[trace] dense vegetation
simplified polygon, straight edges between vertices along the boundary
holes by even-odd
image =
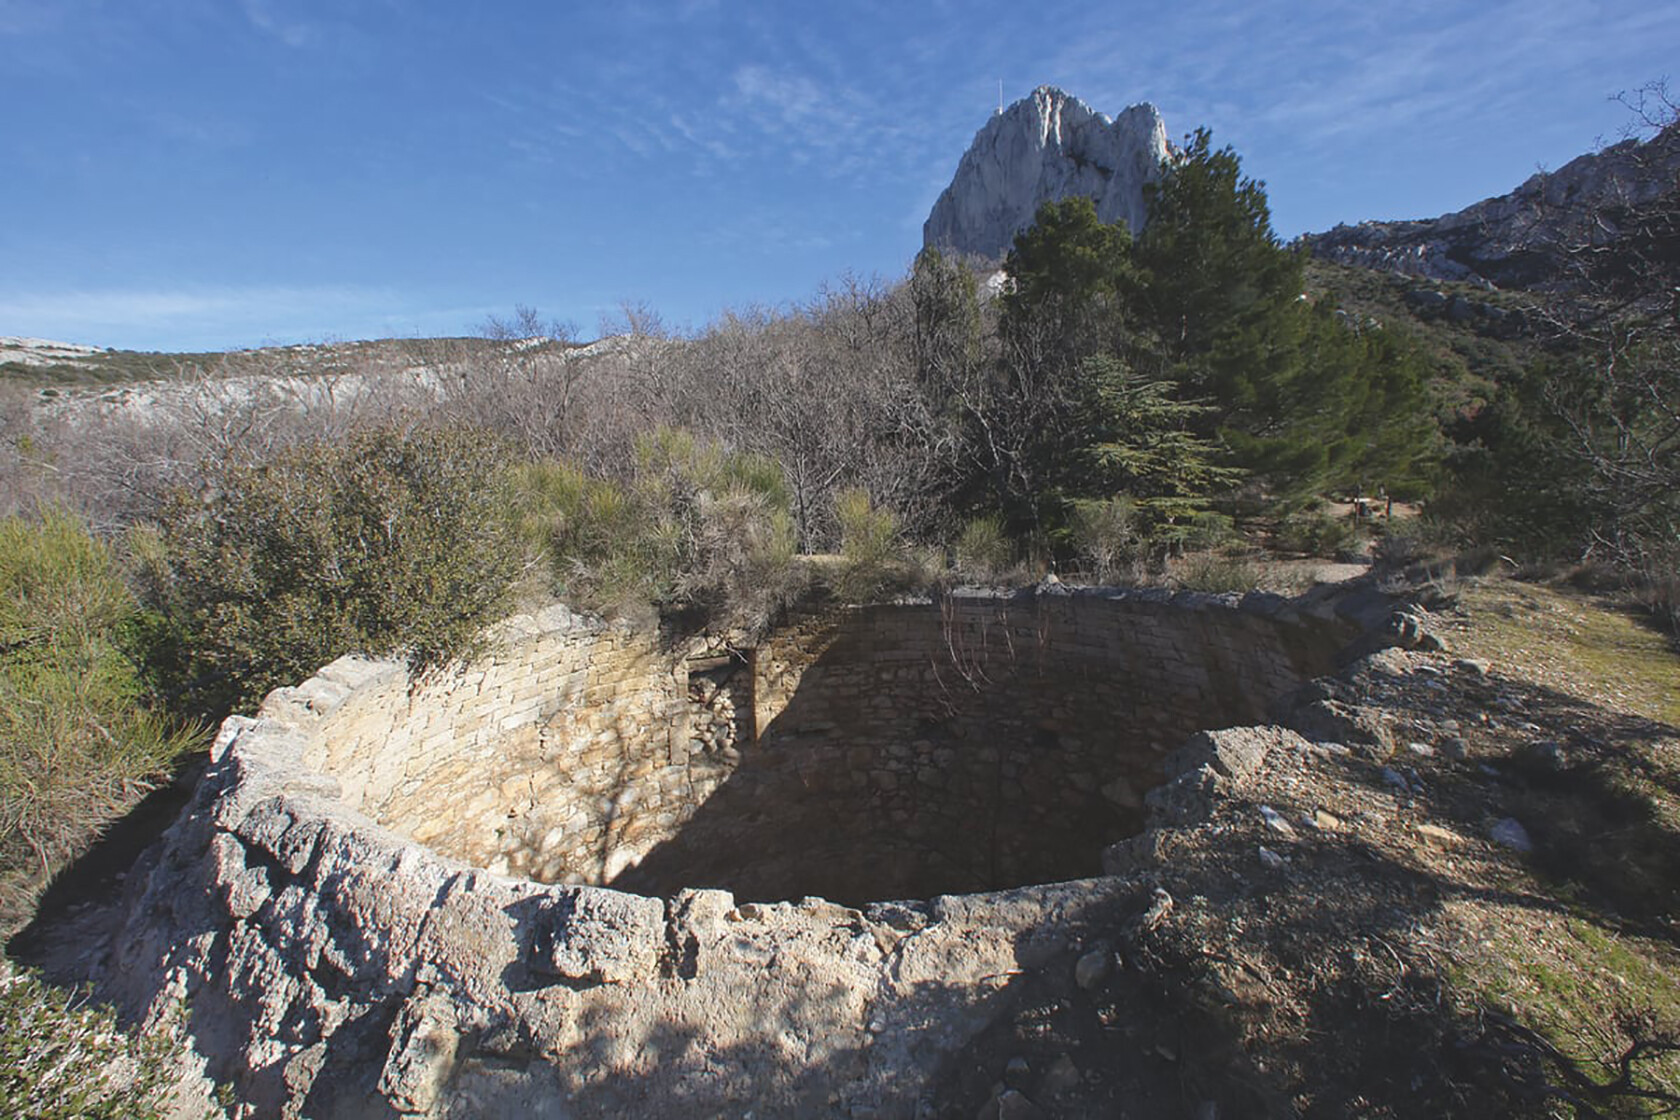
[[[1349,330],[1329,299],[1304,300],[1304,257],[1277,243],[1262,188],[1244,176],[1231,149],[1213,150],[1206,132],[1198,132],[1152,199],[1150,224],[1135,242],[1123,226],[1103,226],[1087,198],[1047,204],[1004,262],[1013,287],[1002,298],[996,389],[975,418],[980,429],[1009,435],[981,443],[991,457],[967,491],[978,504],[1003,510],[1015,531],[1064,555],[1081,506],[1125,496],[1136,503],[1142,539],[1165,551],[1180,549],[1199,530],[1223,523],[1280,517],[1328,493],[1383,490],[1400,498],[1427,494],[1441,448],[1426,407],[1426,366],[1419,351],[1388,332]],[[948,266],[931,252],[918,260],[918,274],[934,274]]]
[[[1500,334],[1412,315],[1405,284],[1315,265],[1273,234],[1264,187],[1244,175],[1237,154],[1196,132],[1153,192],[1143,234],[1099,222],[1088,199],[1047,204],[1007,255],[1004,285],[988,296],[972,264],[925,251],[898,285],[845,280],[802,308],[732,312],[691,337],[673,336],[645,308],[627,308],[615,343],[579,350],[569,329],[524,310],[480,339],[415,344],[405,362],[381,350],[362,371],[334,367],[307,391],[271,377],[224,377],[147,415],[8,411],[3,471],[21,516],[43,501],[68,509],[125,558],[136,616],[121,625],[141,678],[164,691],[178,720],[215,719],[343,652],[404,653],[420,668],[447,663],[520,594],[557,594],[593,608],[654,611],[675,627],[764,623],[811,578],[798,554],[844,552],[825,572],[829,588],[856,597],[916,581],[1035,575],[1052,565],[1106,579],[1147,576],[1199,553],[1198,580],[1257,546],[1328,553],[1359,548],[1358,528],[1323,514],[1327,499],[1379,495],[1426,502],[1435,535],[1495,545],[1518,559],[1606,558],[1660,588],[1674,561],[1677,509],[1672,238],[1657,227],[1599,289],[1499,309]]]
[[[1313,264],[1273,234],[1265,191],[1204,131],[1192,135],[1152,195],[1143,234],[1100,222],[1084,198],[1046,205],[1003,262],[1008,280],[988,296],[972,263],[925,251],[898,285],[845,280],[802,308],[731,312],[694,336],[673,336],[646,308],[626,307],[616,344],[577,349],[570,329],[524,309],[480,338],[415,344],[405,363],[382,351],[360,372],[335,366],[313,393],[259,378],[211,380],[197,402],[140,422],[119,411],[55,423],[10,412],[5,471],[22,513],[43,498],[76,510],[102,538],[121,542],[145,608],[145,669],[184,714],[214,718],[344,650],[406,651],[420,667],[447,661],[518,592],[551,592],[595,608],[654,610],[676,626],[763,622],[808,578],[796,555],[846,550],[839,591],[855,596],[916,579],[995,578],[1057,566],[1104,578],[1145,576],[1194,553],[1355,550],[1365,528],[1324,516],[1326,500],[1365,494],[1424,502],[1436,536],[1493,545],[1522,561],[1606,558],[1658,587],[1675,551],[1673,255],[1659,221],[1615,271],[1588,259],[1574,296],[1543,301],[1455,291],[1498,319],[1430,321],[1407,302],[1421,285]]]
[[[180,721],[168,718],[145,683],[135,647],[141,608],[120,574],[109,547],[93,538],[74,515],[50,508],[33,521],[11,516],[0,521],[0,929],[24,916],[34,891],[82,848],[97,825],[130,806],[195,739]]]
[[[119,1031],[110,1010],[87,1005],[82,999],[44,984],[32,974],[14,971],[10,962],[0,957],[0,1119],[9,1120],[156,1120],[180,1114],[173,1096],[176,1057],[167,1038],[157,1035],[135,1037]]]
[[[508,525],[504,451],[483,432],[443,429],[398,430],[380,427],[356,431],[346,442],[302,442],[261,460],[243,452],[206,467],[203,493],[175,492],[161,507],[156,535],[135,548],[147,565],[155,620],[150,632],[152,660],[172,696],[211,717],[254,705],[272,688],[302,679],[341,653],[404,650],[416,669],[433,668],[472,649],[482,628],[508,608],[510,583],[521,561]]]

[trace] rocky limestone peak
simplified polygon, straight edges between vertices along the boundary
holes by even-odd
[[[994,258],[1002,257],[1019,231],[1029,227],[1040,204],[1077,195],[1091,197],[1103,222],[1124,221],[1137,233],[1146,219],[1145,184],[1157,178],[1169,151],[1163,118],[1151,103],[1133,105],[1112,119],[1057,88],[1042,85],[1031,94],[993,116],[979,131],[961,160],[953,180],[938,199],[924,227],[924,246]]]

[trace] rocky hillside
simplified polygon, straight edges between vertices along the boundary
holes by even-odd
[[[952,182],[940,196],[923,228],[925,246],[1000,259],[1017,233],[1030,225],[1040,204],[1080,195],[1091,197],[1103,222],[1123,220],[1136,232],[1145,221],[1144,185],[1157,178],[1169,151],[1163,119],[1155,106],[1147,103],[1131,106],[1112,119],[1055,87],[1043,86],[988,120],[962,158]]]
[[[1556,171],[1538,173],[1511,192],[1433,219],[1408,221],[1368,221],[1304,238],[1316,256],[1334,262],[1440,281],[1471,282],[1487,287],[1530,289],[1556,287],[1567,282],[1574,249],[1624,247],[1631,241],[1666,235],[1651,228],[1653,214],[1671,210],[1680,186],[1680,128],[1672,126],[1648,141],[1629,140],[1574,159]]]

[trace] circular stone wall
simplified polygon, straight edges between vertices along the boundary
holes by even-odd
[[[927,894],[1094,871],[1098,846],[1136,828],[1139,797],[1159,779],[1161,755],[1190,729],[1259,717],[1267,700],[1326,666],[1350,630],[1333,599],[1092,593],[955,598],[943,603],[841,611],[797,622],[756,648],[662,652],[648,636],[555,609],[503,624],[490,657],[467,670],[414,682],[400,664],[345,658],[223,726],[191,803],[130,874],[98,991],[144,1028],[181,1031],[209,1081],[232,1089],[238,1117],[756,1115],[885,1119],[924,1116],[940,1069],[1014,1006],[1011,984],[1026,971],[1059,968],[1141,906],[1138,880],[1117,876],[853,907],[806,896],[795,902],[744,901],[828,892],[849,899]],[[1194,736],[1172,755],[1172,804],[1307,745],[1284,728],[1257,726]]]
[[[663,652],[652,636],[555,610],[515,622],[496,657],[469,670],[414,686],[397,664],[343,660],[303,687],[276,693],[268,708],[311,711],[304,762],[341,783],[344,800],[388,828],[467,864],[547,883],[604,884],[658,897],[686,887],[720,887],[756,901],[818,896],[849,903],[963,893],[1098,874],[1100,850],[1141,826],[1144,793],[1160,780],[1160,758],[1196,730],[1260,721],[1272,700],[1326,669],[1347,631],[1272,597],[1062,590],[1054,594],[954,596],[941,602],[841,610],[795,620],[756,647]]]

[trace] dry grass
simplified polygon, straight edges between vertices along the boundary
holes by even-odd
[[[1464,623],[1452,639],[1459,652],[1488,661],[1495,677],[1512,681],[1495,700],[1503,735],[1486,739],[1487,758],[1508,785],[1508,810],[1531,825],[1538,847],[1525,872],[1496,884],[1506,898],[1450,906],[1447,917],[1465,933],[1450,969],[1456,985],[1534,1032],[1531,1047],[1555,1047],[1554,1069],[1587,1075],[1599,1086],[1615,1082],[1622,1058],[1636,1043],[1651,1047],[1635,1064],[1634,1087],[1680,1098],[1680,904],[1680,661],[1667,641],[1624,607],[1568,586],[1474,578],[1457,589]],[[1551,741],[1565,750],[1562,768],[1544,763],[1536,749]],[[1604,1115],[1650,1115],[1646,1105],[1624,1099]],[[1594,1115],[1554,1099],[1555,1115]],[[1547,906],[1514,900],[1549,899]]]
[[[1474,626],[1462,632],[1456,645],[1465,655],[1487,659],[1496,670],[1527,678],[1611,710],[1680,726],[1680,665],[1667,639],[1641,622],[1634,614],[1607,601],[1566,587],[1497,579],[1466,580],[1459,591],[1461,605],[1474,619]]]

